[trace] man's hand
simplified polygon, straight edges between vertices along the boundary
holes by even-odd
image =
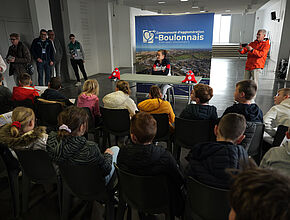
[[[15,57],[12,57],[9,61],[10,63],[14,63],[15,61]]]
[[[43,62],[41,58],[39,58],[38,57],[37,62],[42,63]]]
[[[107,153],[113,155],[113,153],[111,149],[109,148],[108,147],[104,153]]]
[[[49,65],[52,66],[54,64],[53,61],[50,61]]]
[[[247,45],[246,48],[249,52],[250,51],[253,49],[251,46]]]

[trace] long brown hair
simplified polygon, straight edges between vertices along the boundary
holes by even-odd
[[[161,99],[162,98],[161,95],[161,91],[159,87],[155,85],[151,86],[151,87],[149,91],[149,93],[152,99],[157,98],[157,99]]]
[[[130,95],[131,93],[130,87],[128,82],[126,81],[121,80],[117,82],[116,87],[118,90],[124,92],[126,94]]]
[[[21,107],[17,107],[13,110],[12,115],[12,122],[10,132],[12,137],[18,137],[23,132],[23,128],[27,126],[31,121],[35,119],[35,115],[32,109],[31,108]],[[13,123],[14,122],[19,122],[21,126],[22,127],[18,128],[17,127],[12,125]]]

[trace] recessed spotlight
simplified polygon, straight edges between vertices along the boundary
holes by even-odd
[[[189,0],[179,0],[182,2],[187,2]]]
[[[167,2],[163,1],[159,1],[158,4],[165,4]]]

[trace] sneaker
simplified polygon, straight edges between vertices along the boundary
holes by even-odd
[[[75,85],[76,87],[81,86],[81,82],[77,82]]]

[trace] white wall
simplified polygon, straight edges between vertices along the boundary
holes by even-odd
[[[245,15],[239,14],[232,14],[231,17],[231,23],[230,38],[229,42],[232,43],[247,43],[252,42],[253,38],[254,24],[255,18],[255,14],[249,14]]]

